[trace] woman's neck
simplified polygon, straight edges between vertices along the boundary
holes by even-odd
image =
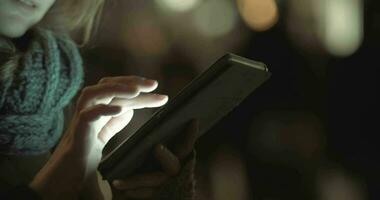
[[[13,43],[16,49],[16,51],[21,52],[25,52],[27,49],[32,39],[32,31],[28,31],[22,36],[18,38],[12,39],[12,43]]]
[[[32,38],[32,33],[33,32],[29,31],[22,36],[18,38],[11,39],[3,36],[0,36],[0,53],[9,53],[13,54],[17,52],[25,52],[27,49],[29,45]]]

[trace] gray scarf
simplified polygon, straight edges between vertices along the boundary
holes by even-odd
[[[60,36],[54,35],[51,31],[43,29],[36,29],[33,33],[32,39],[25,53],[20,60],[18,67],[14,76],[0,81],[0,154],[33,155],[44,153],[50,150],[58,142],[63,131],[64,119],[63,109],[76,94],[82,86],[83,78],[83,70],[81,56],[75,43],[67,36]]]

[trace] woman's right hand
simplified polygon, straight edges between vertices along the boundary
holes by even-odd
[[[45,199],[69,199],[74,198],[81,189],[87,178],[95,175],[97,167],[100,161],[103,148],[110,138],[123,129],[130,121],[133,115],[133,110],[151,107],[158,107],[163,105],[168,101],[168,96],[150,93],[158,87],[157,81],[147,79],[135,76],[122,76],[120,77],[113,77],[103,78],[98,84],[84,88],[81,93],[77,102],[74,116],[67,130],[64,134],[59,144],[48,162],[36,176],[30,185],[31,188],[35,190]]]

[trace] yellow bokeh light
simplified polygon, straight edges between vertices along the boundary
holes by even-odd
[[[278,8],[276,2],[273,0],[237,0],[240,13],[243,19],[249,27],[256,31],[265,31],[269,29],[274,25],[275,25],[278,20]]]

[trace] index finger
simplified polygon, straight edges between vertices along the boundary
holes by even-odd
[[[199,121],[198,119],[195,119],[191,120],[185,130],[184,136],[181,142],[178,143],[175,147],[174,152],[175,150],[175,155],[181,160],[185,159],[193,150],[195,144],[198,138],[199,130]]]
[[[82,110],[90,106],[95,105],[101,103],[106,104],[110,103],[112,99],[116,97],[119,98],[124,98],[129,99],[137,97],[141,92],[150,92],[156,89],[158,85],[126,85],[118,83],[106,83],[87,87],[83,89],[81,94],[78,100],[77,106],[77,110]]]
[[[143,77],[135,76],[116,76],[114,77],[105,77],[101,79],[98,83],[98,84],[111,83],[117,83],[129,85],[133,84],[144,85],[148,84],[149,85],[156,85],[159,83],[155,80],[151,79],[147,79]]]
[[[181,166],[179,159],[174,155],[171,151],[161,144],[159,144],[155,146],[154,153],[156,158],[159,162],[160,163],[162,168],[168,175],[173,176],[177,175],[179,173]]]

